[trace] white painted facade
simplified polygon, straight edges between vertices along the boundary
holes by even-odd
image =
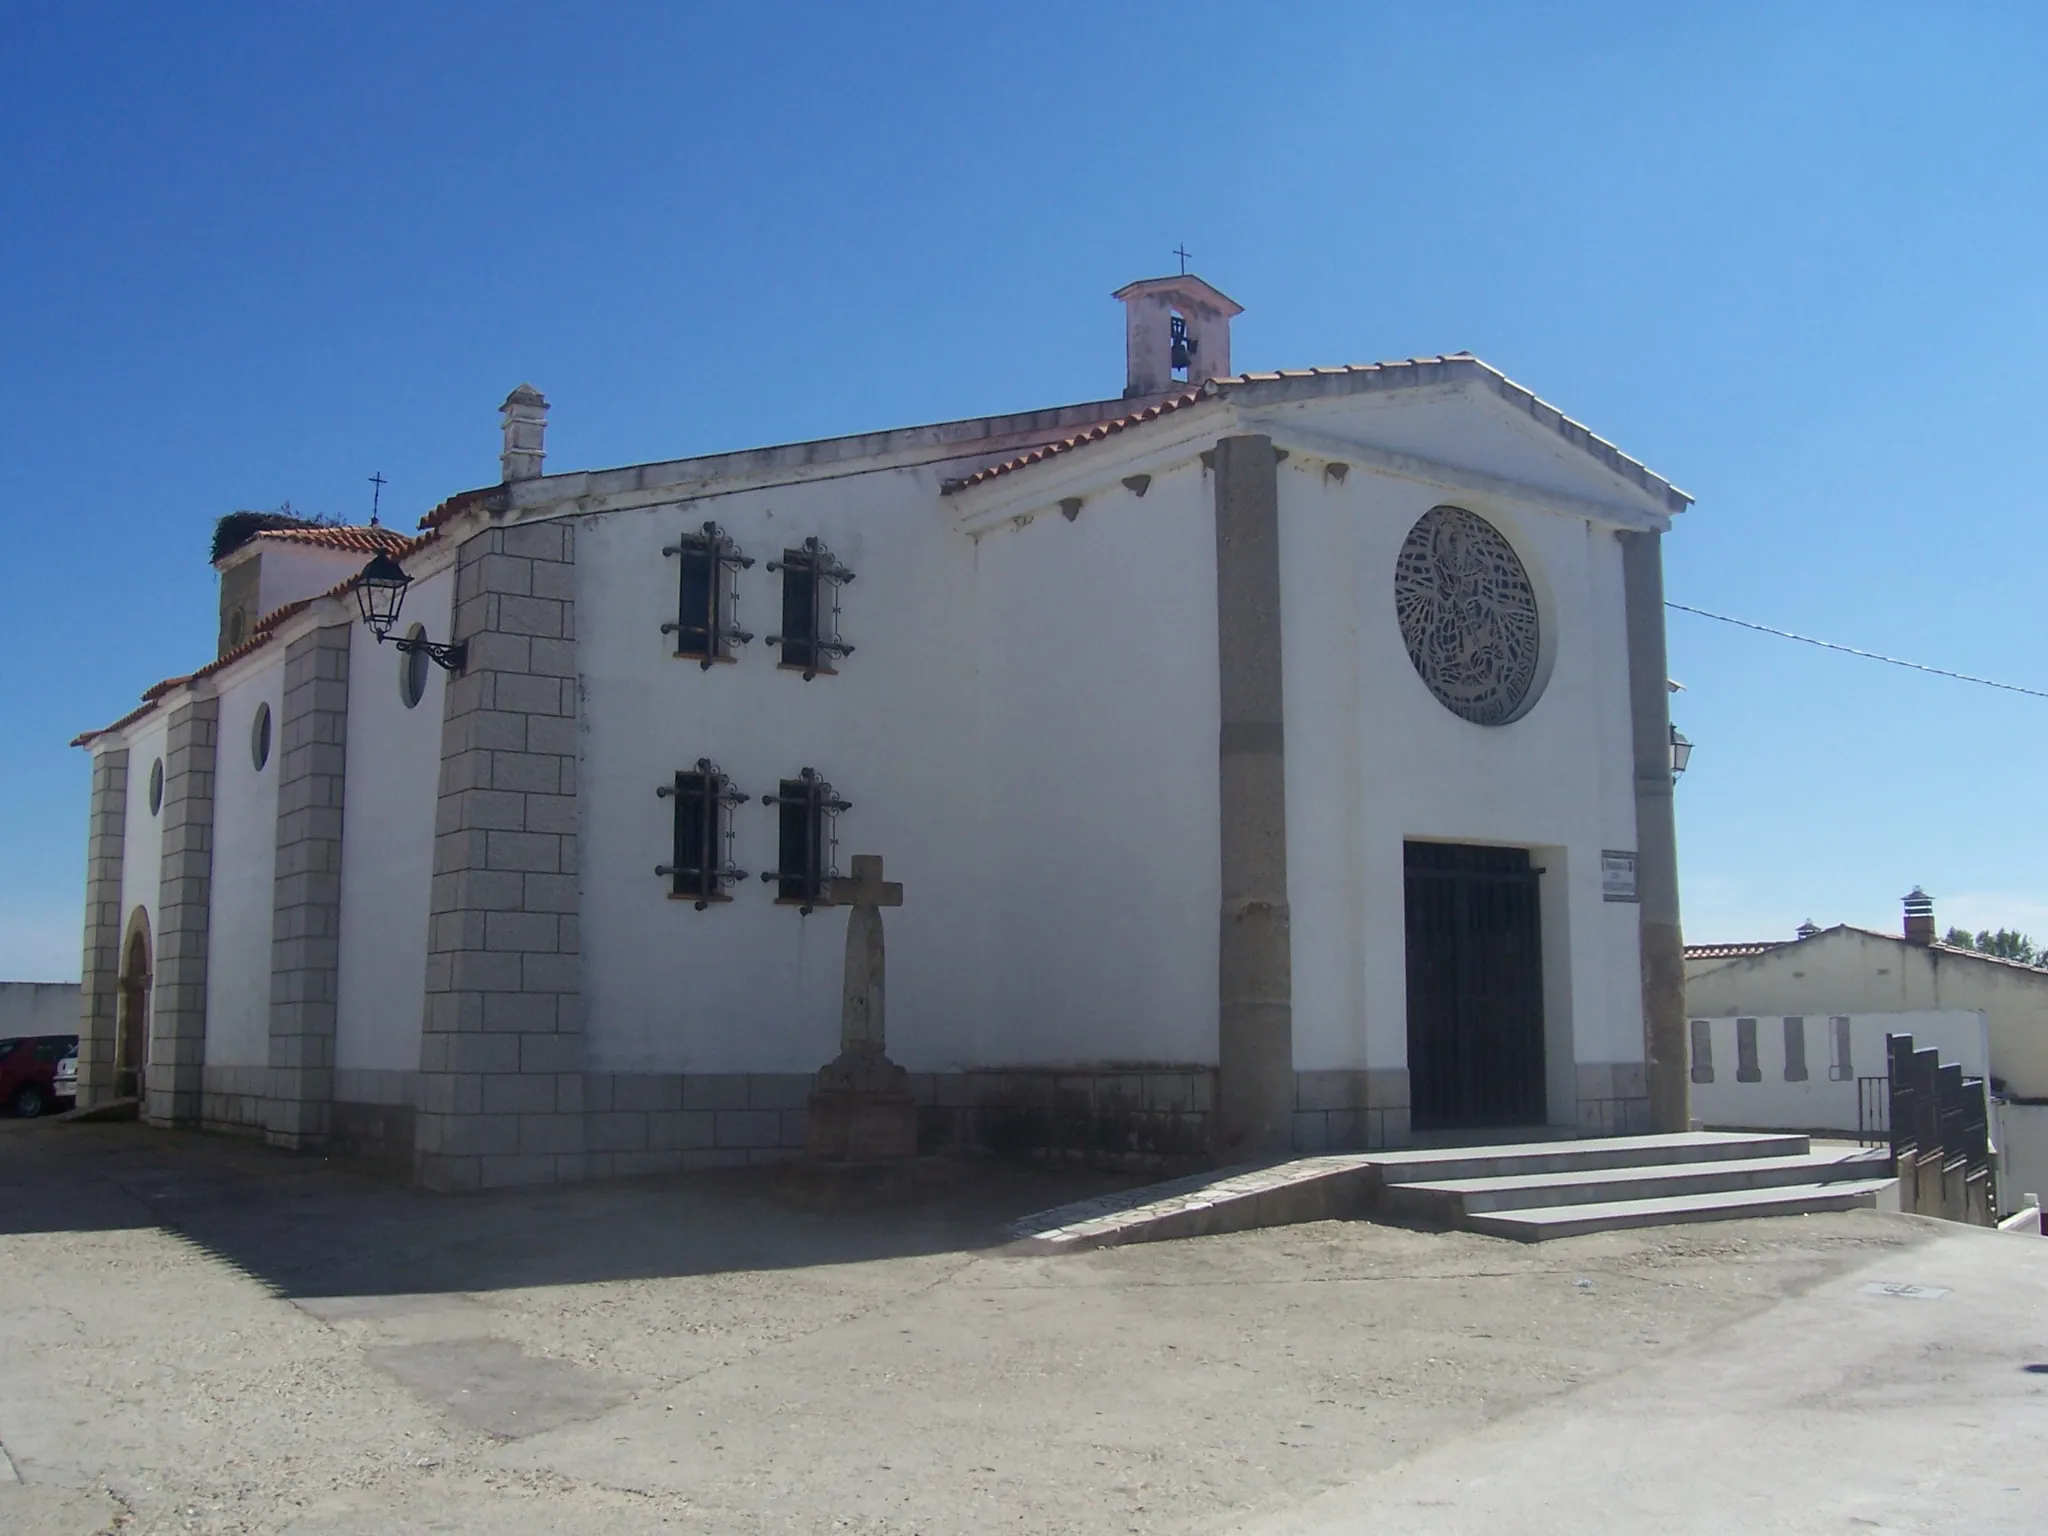
[[[1522,717],[1502,727],[1475,726],[1440,707],[1410,665],[1393,611],[1393,560],[1414,521],[1445,499],[1442,490],[1367,471],[1333,483],[1318,461],[1292,458],[1282,467],[1283,605],[1286,620],[1290,898],[1295,932],[1295,1053],[1300,1068],[1401,1067],[1408,1053],[1402,862],[1406,839],[1529,847],[1542,876],[1550,1103],[1559,1123],[1572,1123],[1574,1062],[1641,1062],[1642,1022],[1636,908],[1602,900],[1600,851],[1635,847],[1629,704],[1619,551],[1610,529],[1472,494],[1457,503],[1484,515],[1511,540],[1537,584],[1547,622],[1538,698]]]
[[[283,647],[273,645],[253,654],[218,687],[219,716],[214,786],[212,899],[208,932],[206,1060],[210,1066],[260,1066],[268,1063],[273,894],[275,884],[279,766],[283,755]],[[269,711],[269,748],[260,768],[253,759],[252,742],[259,710]]]
[[[1662,531],[1683,496],[1469,359],[1439,369],[1297,386],[1265,376],[1214,386],[1116,437],[968,478],[1131,408],[1121,402],[726,456],[508,481],[490,512],[468,508],[414,555],[402,627],[454,632],[456,546],[490,529],[557,520],[573,528],[581,1045],[588,1074],[810,1074],[838,1050],[844,913],[776,902],[777,816],[760,798],[811,766],[852,805],[837,821],[836,865],[880,853],[906,899],[889,917],[888,1051],[910,1071],[1213,1069],[1219,1060],[1219,637],[1214,445],[1224,435],[1267,435],[1285,452],[1278,474],[1294,1068],[1302,1074],[1405,1067],[1404,839],[1526,847],[1540,870],[1549,1120],[1576,1124],[1579,1069],[1644,1061],[1638,907],[1602,898],[1601,851],[1637,846],[1629,668],[1618,531]],[[447,679],[435,668],[417,708],[400,698],[401,656],[356,624],[350,644],[335,1060],[339,1093],[400,1104],[420,1067]],[[262,771],[249,762],[249,720],[262,703],[281,716],[285,649],[301,633],[354,619],[345,592],[278,621],[267,641],[192,684],[219,694],[220,725],[206,1029],[208,1066],[266,1061],[280,739]],[[1538,592],[1544,638],[1534,699],[1511,724],[1474,726],[1437,703],[1410,664],[1394,610],[1394,560],[1416,519],[1445,503],[1479,513],[1513,545]],[[734,812],[732,856],[749,877],[706,910],[668,895],[674,804],[656,791],[706,757],[751,799]],[[673,655],[678,563],[662,551],[712,519],[755,564],[737,577],[746,644],[710,667]],[[814,680],[777,664],[781,582],[766,566],[815,537],[855,574],[841,592],[840,634],[854,652]],[[130,748],[124,903],[154,910],[160,826],[145,798],[173,699],[93,743]],[[332,553],[302,570],[268,548],[293,602],[332,583]]]
[[[127,738],[129,762],[125,800],[124,858],[121,878],[124,944],[139,912],[146,921],[152,955],[159,927],[158,916],[162,856],[162,810],[151,810],[150,797],[152,771],[163,762],[166,745],[168,712],[160,711],[138,723]]]
[[[336,1068],[345,1076],[365,1073],[409,1075],[417,1070],[433,855],[434,812],[441,746],[445,673],[430,665],[418,704],[408,709],[400,688],[405,659],[389,644],[381,644],[359,623],[351,633],[341,900],[342,949],[337,982]],[[404,604],[407,627],[419,623],[438,636],[449,632],[453,575],[444,567],[418,577]]]

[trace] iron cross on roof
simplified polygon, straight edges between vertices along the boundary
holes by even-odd
[[[373,486],[373,507],[369,525],[373,527],[379,526],[379,510],[381,495],[381,490],[388,482],[380,471],[373,474],[369,479]]]
[[[1187,275],[1189,261],[1192,253],[1186,251],[1183,242],[1172,252],[1180,259],[1180,275]]]
[[[830,898],[835,905],[896,907],[903,905],[903,888],[900,882],[886,881],[883,877],[883,857],[876,855],[854,855],[851,860],[852,878],[836,877],[830,881]]]

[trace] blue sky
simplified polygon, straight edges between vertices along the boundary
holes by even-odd
[[[361,518],[373,470],[389,476],[386,511],[406,523],[452,491],[496,480],[496,404],[523,378],[551,397],[550,469],[621,463],[1106,396],[1122,383],[1118,284],[1169,269],[1174,244],[1248,309],[1233,333],[1238,367],[1304,366],[1471,349],[1700,498],[1666,545],[1672,598],[1936,664],[2041,686],[2045,606],[2035,526],[2047,477],[2048,15],[2035,7],[1511,5],[568,6],[495,4],[0,8],[0,431],[6,445],[5,729],[0,746],[0,978],[77,975],[87,759],[64,743],[210,655],[216,617],[205,543],[217,515],[278,505]],[[1676,614],[1669,625],[1678,723],[1700,746],[1678,796],[1688,938],[1786,935],[1803,918],[1897,927],[1899,893],[1924,883],[1945,922],[2048,928],[2035,783],[2048,756],[2048,703],[1829,655]]]

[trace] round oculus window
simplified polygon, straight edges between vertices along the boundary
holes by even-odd
[[[266,702],[259,703],[251,729],[250,747],[252,763],[257,770],[263,770],[271,753],[272,735],[271,710]]]
[[[1532,702],[1538,674],[1540,622],[1535,592],[1525,566],[1505,537],[1484,518],[1458,507],[1439,506],[1426,513],[1411,529],[1399,554],[1395,576],[1396,610],[1406,648],[1418,675],[1442,705],[1465,720],[1488,726],[1509,723]]]
[[[407,709],[416,708],[426,694],[431,659],[423,649],[400,653],[399,681],[402,702]],[[414,624],[409,631],[408,638],[414,641],[424,641],[425,631],[423,624]]]
[[[148,801],[151,815],[156,815],[161,810],[164,788],[164,768],[162,758],[157,758],[153,763],[150,774]]]

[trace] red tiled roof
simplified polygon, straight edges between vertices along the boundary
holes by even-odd
[[[1700,959],[1727,959],[1749,957],[1769,952],[1794,941],[1749,941],[1727,943],[1688,945],[1684,946],[1684,958],[1689,960]]]
[[[286,528],[263,530],[251,536],[251,541],[269,539],[330,549],[368,554],[391,550],[411,542],[412,537],[396,529],[380,526]]]
[[[506,489],[502,484],[465,491],[450,497],[423,517],[418,526],[425,531],[437,529],[460,514],[473,508],[486,506]]]
[[[126,727],[148,714],[163,697],[182,685],[208,677],[268,644],[278,627],[319,600],[344,595],[356,585],[360,572],[353,573],[316,596],[288,603],[259,618],[245,641],[190,674],[165,678],[142,693],[142,705],[108,726],[82,733],[69,742],[72,747],[86,747],[97,737]],[[308,532],[372,534],[378,538],[377,544],[365,546],[371,553],[382,548],[399,561],[439,539],[438,531],[429,531],[413,538],[386,528],[368,529],[280,530],[292,534]],[[272,536],[281,531],[273,530],[259,536]]]
[[[1152,421],[1200,401],[1205,395],[1205,387],[1195,387],[1167,397],[1133,413],[1099,424],[1071,437],[1031,450],[1024,454],[957,480],[945,482],[943,493],[950,494],[1122,432],[1132,427]]]
[[[1327,379],[1355,378],[1364,387],[1422,385],[1443,381],[1449,372],[1485,380],[1502,395],[1604,463],[1610,469],[1681,511],[1692,499],[1637,461],[1470,353],[1463,352],[1374,363],[1245,373],[1213,380],[1061,441],[1030,451],[941,486],[944,493],[953,494],[1152,421],[1201,400],[1261,386]]]

